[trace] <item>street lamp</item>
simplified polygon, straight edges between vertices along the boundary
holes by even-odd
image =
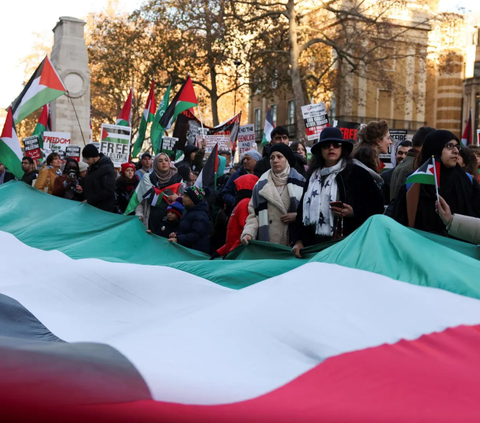
[[[234,117],[236,114],[236,105],[237,97],[238,79],[238,68],[241,64],[241,61],[237,59],[235,59],[233,63],[234,63],[235,67],[235,81],[234,100]]]

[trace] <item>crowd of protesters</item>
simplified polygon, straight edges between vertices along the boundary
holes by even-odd
[[[452,132],[423,126],[413,136],[412,141],[404,141],[395,146],[395,166],[383,172],[379,155],[388,153],[392,143],[387,121],[372,121],[358,132],[358,140],[344,139],[341,130],[332,126],[323,130],[309,152],[303,142],[291,142],[287,129],[279,126],[272,131],[270,143],[264,146],[262,155],[256,150],[249,150],[240,157],[240,162],[232,166],[231,151],[220,151],[215,182],[210,186],[197,183],[205,164],[205,147],[185,146],[182,159],[174,163],[167,154],[161,153],[154,157],[144,152],[137,165],[125,162],[117,171],[109,158],[105,156],[91,143],[82,150],[83,161],[78,162],[68,158],[64,160],[56,153],[49,154],[38,173],[34,161],[28,157],[22,159],[23,182],[51,195],[85,203],[108,212],[133,214],[141,220],[147,232],[166,238],[170,242],[210,254],[213,258],[226,255],[239,246],[255,240],[291,247],[295,257],[301,257],[304,247],[344,238],[357,229],[372,215],[385,214],[403,225],[440,235],[453,237],[480,244],[480,147],[464,147]],[[435,185],[406,183],[409,176],[432,157],[438,162],[438,194]],[[0,185],[15,178],[0,162]]]

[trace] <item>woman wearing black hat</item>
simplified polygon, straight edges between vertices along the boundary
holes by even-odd
[[[291,149],[283,143],[279,143],[272,146],[270,150],[270,161],[271,169],[264,173],[254,187],[251,200],[248,207],[249,213],[241,238],[245,246],[252,239],[288,246],[291,244],[291,234],[295,222],[297,209],[306,179],[294,169],[295,163],[295,158]]]
[[[307,183],[297,212],[296,227],[293,251],[296,257],[301,257],[300,251],[303,247],[347,236],[361,225],[370,216],[383,213],[383,198],[380,190],[368,172],[350,161],[349,156],[353,148],[353,142],[349,140],[344,140],[341,131],[337,128],[327,128],[322,131],[319,140],[311,149],[313,155],[307,176]]]
[[[439,186],[439,193],[451,208],[452,213],[475,217],[480,217],[480,187],[477,181],[466,173],[458,163],[459,152],[462,147],[457,137],[449,131],[443,130],[436,130],[427,135],[423,146],[419,163],[423,164],[433,156],[440,165]],[[395,202],[392,217],[400,223],[422,230],[447,236],[447,231],[436,210],[437,197],[434,185],[422,185],[409,187],[415,190],[409,193],[408,208],[407,204],[407,185],[402,187]],[[410,219],[409,214],[407,210],[410,210]],[[416,204],[416,214],[414,208]]]

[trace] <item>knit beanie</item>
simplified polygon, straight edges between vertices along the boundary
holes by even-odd
[[[99,156],[99,152],[96,146],[92,144],[87,144],[84,148],[82,152],[82,156],[85,158],[92,158],[97,157]]]
[[[243,154],[250,156],[253,159],[258,162],[258,160],[259,162],[262,158],[261,154],[256,150],[252,149],[247,151]]]
[[[168,212],[170,211],[174,213],[180,217],[178,218],[181,218],[183,214],[184,210],[184,207],[180,202],[176,201],[167,207],[166,211]]]
[[[88,166],[85,162],[81,161],[80,163],[79,161],[79,172],[89,171],[88,170]]]
[[[185,191],[185,195],[187,195],[192,201],[195,205],[199,204],[204,198],[205,196],[205,192],[202,188],[195,186],[194,186],[187,188]]]
[[[134,170],[134,173],[136,169],[134,164],[130,163],[124,163],[122,164],[121,165],[121,175],[124,176],[125,176],[124,174],[126,170],[126,169],[130,168]]]
[[[282,154],[287,160],[287,161],[292,169],[296,165],[296,160],[292,150],[291,151],[290,147],[283,143],[277,143],[272,146],[269,153],[270,155],[274,152],[278,152]]]

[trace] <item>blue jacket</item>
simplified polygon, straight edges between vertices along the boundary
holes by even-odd
[[[221,194],[223,200],[227,207],[230,215],[235,206],[236,195],[236,191],[235,180],[241,176],[247,174],[247,171],[242,167],[232,174],[225,186]]]
[[[209,209],[208,204],[204,199],[200,203],[190,208],[186,208],[186,212],[180,220],[177,236],[178,243],[186,247],[200,251],[208,254],[210,247],[210,232]]]

